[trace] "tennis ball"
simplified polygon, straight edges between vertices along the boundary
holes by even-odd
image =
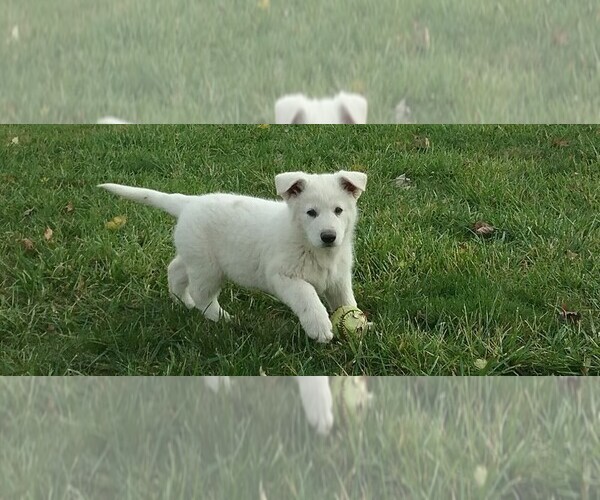
[[[351,306],[342,306],[335,310],[331,317],[331,321],[333,326],[333,331],[334,335],[351,334],[349,335],[360,334],[366,332],[369,326],[366,316],[359,308]]]
[[[333,403],[334,415],[339,419],[342,424],[351,423],[355,423],[364,416],[373,399],[373,394],[368,391],[365,377],[361,376],[340,376],[331,378],[331,390]]]

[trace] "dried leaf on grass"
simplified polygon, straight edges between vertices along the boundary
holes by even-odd
[[[489,237],[495,232],[495,228],[491,225],[486,222],[482,221],[476,221],[472,227],[472,231],[477,235],[481,237]]]
[[[426,151],[430,149],[431,145],[431,143],[428,137],[424,136],[414,136],[413,141],[413,146],[419,151]]]
[[[117,230],[124,226],[127,220],[125,216],[115,216],[114,218],[109,221],[108,220],[105,224],[105,228],[111,230]]]
[[[578,323],[581,319],[581,313],[576,311],[570,311],[564,303],[559,311],[559,316],[561,320],[572,323]]]
[[[401,175],[395,178],[394,181],[396,187],[407,189],[411,187],[412,187],[412,182],[410,178],[405,175],[407,174],[401,174]]]
[[[475,360],[474,364],[477,369],[482,370],[487,366],[487,360],[480,358],[479,358]]]
[[[25,238],[21,240],[21,243],[25,251],[33,251],[35,248],[34,242],[30,239],[29,238]]]

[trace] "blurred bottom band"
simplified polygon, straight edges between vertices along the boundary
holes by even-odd
[[[313,498],[317,495],[338,498],[413,498],[492,497],[543,498],[568,496],[589,497],[600,487],[599,388],[595,378],[324,377],[63,377],[0,378],[0,437],[1,441],[0,498],[154,498],[193,497],[202,492],[202,498]]]

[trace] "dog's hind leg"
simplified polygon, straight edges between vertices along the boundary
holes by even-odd
[[[171,262],[168,267],[168,278],[169,290],[173,299],[184,303],[187,308],[194,308],[195,304],[188,291],[189,280],[185,264],[180,256],[176,256]]]
[[[222,309],[218,301],[218,297],[223,279],[223,275],[218,269],[208,266],[205,263],[204,267],[196,266],[188,266],[188,276],[189,280],[188,289],[189,294],[194,304],[204,315],[209,320],[216,321],[223,319],[227,321],[231,319],[229,313]]]

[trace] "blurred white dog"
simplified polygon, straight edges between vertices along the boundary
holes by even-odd
[[[367,120],[367,112],[368,108],[367,101],[363,96],[353,93],[341,92],[332,98],[316,99],[309,98],[303,94],[295,94],[283,96],[275,102],[275,118],[277,124],[365,124]]]
[[[283,96],[275,102],[275,124],[365,124],[367,120],[367,101],[363,96],[353,93],[341,92],[333,97],[320,99],[313,99],[299,93]],[[113,116],[106,116],[98,119],[97,124],[114,124],[121,125],[132,123]]]

